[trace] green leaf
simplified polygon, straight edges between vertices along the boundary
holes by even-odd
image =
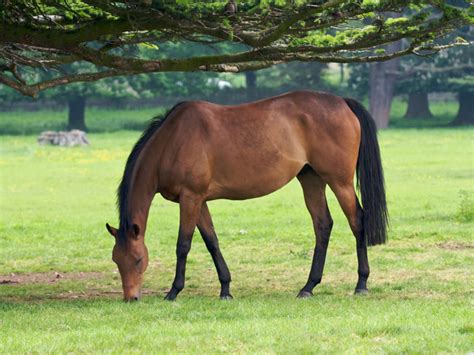
[[[140,47],[149,49],[158,50],[159,50],[159,46],[153,43],[147,42],[143,42],[139,44]]]

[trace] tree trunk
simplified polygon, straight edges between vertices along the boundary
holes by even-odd
[[[455,119],[451,124],[454,125],[474,125],[474,91],[463,90],[458,93],[459,107],[458,113]]]
[[[376,123],[377,128],[380,129],[387,128],[389,123],[391,104],[393,99],[396,79],[396,76],[389,73],[398,71],[400,63],[400,58],[396,58],[388,61],[380,62],[371,64],[369,78],[369,110]],[[391,53],[402,49],[402,41],[399,41],[386,46],[387,53]],[[395,18],[402,16],[397,13],[387,13],[390,17]]]
[[[413,119],[428,118],[433,116],[429,108],[428,94],[425,92],[414,92],[409,94],[408,105],[406,113],[404,117],[408,119]]]
[[[85,111],[86,101],[85,97],[79,96],[73,96],[68,99],[68,105],[69,109],[68,114],[68,130],[74,129],[78,129],[84,131],[88,131],[85,122]]]
[[[396,76],[387,74],[388,71],[396,71],[398,68],[400,60],[397,58],[389,61],[375,63],[371,64],[369,82],[370,86],[369,93],[369,110],[376,123],[377,128],[382,129],[388,127],[389,123],[390,111],[394,93],[395,82]]]
[[[255,100],[256,96],[256,83],[257,77],[255,72],[251,71],[246,71],[248,72],[245,72],[246,83],[247,93],[246,91],[248,101],[251,101]]]

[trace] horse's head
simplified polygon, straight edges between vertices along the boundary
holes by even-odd
[[[140,235],[140,229],[135,223],[132,229],[127,232],[126,241],[118,241],[118,230],[106,223],[106,228],[111,235],[114,236],[116,241],[112,253],[112,259],[117,265],[121,276],[125,302],[126,301],[135,301],[139,299],[141,295],[141,290],[143,278],[143,274],[148,266],[148,251],[145,245],[143,235]]]

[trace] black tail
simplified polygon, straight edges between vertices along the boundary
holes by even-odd
[[[383,171],[380,154],[375,123],[369,112],[360,103],[353,99],[345,98],[346,103],[358,118],[360,122],[361,130],[361,138],[357,166],[357,186],[361,195],[364,214],[364,235],[369,246],[386,243],[387,237],[388,215],[386,201]]]

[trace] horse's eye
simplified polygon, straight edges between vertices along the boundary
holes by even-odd
[[[143,257],[139,257],[141,258],[138,258],[135,264],[137,266],[139,266],[143,259]]]

